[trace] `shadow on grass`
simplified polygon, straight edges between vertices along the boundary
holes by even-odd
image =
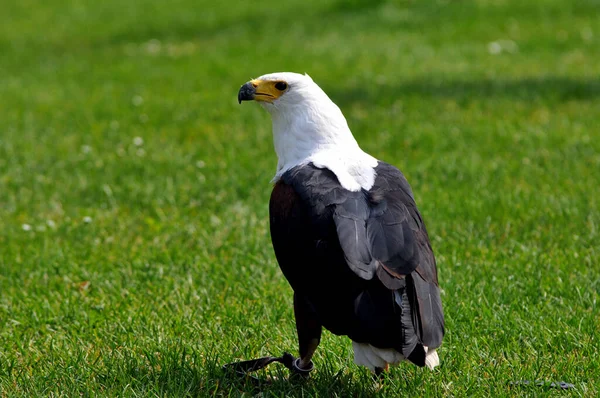
[[[268,368],[252,373],[250,377],[244,377],[222,369],[223,364],[216,351],[205,351],[191,350],[180,347],[173,348],[157,353],[149,351],[142,355],[123,352],[124,357],[114,363],[111,359],[95,377],[95,381],[108,391],[126,386],[136,394],[145,395],[151,392],[166,396],[190,397],[255,395],[260,394],[267,396],[369,396],[373,394],[373,379],[365,372],[353,373],[349,371],[336,369],[325,363],[306,379],[290,377],[290,372],[280,364],[272,364]]]
[[[265,372],[258,372],[256,379],[242,378],[232,373],[220,373],[218,393],[247,393],[255,395],[260,393],[268,395],[279,396],[346,396],[350,397],[370,395],[375,391],[369,386],[374,385],[372,381],[365,382],[359,379],[354,379],[349,372],[340,371],[335,373],[322,369],[318,374],[312,375],[308,380],[297,377],[290,377],[287,369],[278,369]]]
[[[382,100],[399,99],[414,96],[419,97],[442,98],[453,98],[458,101],[466,102],[489,98],[506,98],[525,101],[531,101],[538,100],[552,102],[560,102],[574,100],[582,101],[595,99],[600,97],[600,79],[571,78],[567,77],[548,76],[537,78],[533,77],[520,79],[450,80],[430,79],[420,79],[397,84],[375,86],[366,84],[344,89],[337,89],[333,88],[326,90],[338,105],[352,105],[353,103],[376,102]]]
[[[232,372],[224,371],[218,367],[210,365],[203,370],[188,368],[172,368],[155,375],[153,383],[159,391],[169,396],[197,396],[222,395],[226,396],[248,394],[253,396],[261,393],[267,396],[346,396],[350,397],[370,395],[374,392],[371,387],[373,381],[365,383],[353,378],[351,373],[341,371],[334,373],[323,370],[307,379],[290,377],[287,369],[278,366],[272,369],[251,374],[255,377],[241,377]]]

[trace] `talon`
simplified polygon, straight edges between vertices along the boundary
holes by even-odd
[[[384,367],[375,367],[374,372],[374,377],[379,380],[382,381],[385,377],[386,372],[389,370],[389,364],[385,364],[387,365]]]

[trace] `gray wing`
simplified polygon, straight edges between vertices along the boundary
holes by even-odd
[[[431,348],[440,347],[444,332],[444,318],[439,287],[436,262],[425,225],[416,205],[411,188],[403,174],[396,168],[381,161],[376,170],[378,174],[374,185],[370,192],[376,204],[367,223],[367,230],[377,231],[372,240],[373,256],[381,261],[384,269],[396,277],[406,275],[406,284],[415,328],[423,344]],[[379,251],[376,245],[383,246]]]
[[[411,188],[403,174],[396,168],[380,161],[376,169],[377,176],[373,187],[368,191],[351,192],[342,187],[333,173],[326,169],[318,169],[312,165],[301,167],[288,174],[286,182],[291,184],[309,208],[314,223],[324,222],[330,214],[333,218],[339,241],[349,267],[359,277],[369,281],[376,276],[389,290],[396,290],[406,287],[415,329],[423,344],[432,348],[440,346],[444,331],[444,319],[438,282],[436,264],[425,225],[415,203]]]

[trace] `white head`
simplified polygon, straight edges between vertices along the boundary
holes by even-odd
[[[238,101],[256,100],[270,113],[272,118],[275,149],[278,157],[276,180],[284,173],[295,166],[312,162],[318,167],[328,168],[334,172],[343,186],[349,190],[369,189],[373,185],[375,173],[373,169],[378,161],[361,150],[353,136],[340,109],[308,75],[284,72],[264,75],[247,83],[241,87],[238,96]]]

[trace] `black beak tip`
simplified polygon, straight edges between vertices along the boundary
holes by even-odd
[[[255,89],[253,85],[252,84],[248,82],[240,87],[240,89],[238,93],[238,101],[240,105],[243,101],[253,100],[254,98],[255,93]]]

